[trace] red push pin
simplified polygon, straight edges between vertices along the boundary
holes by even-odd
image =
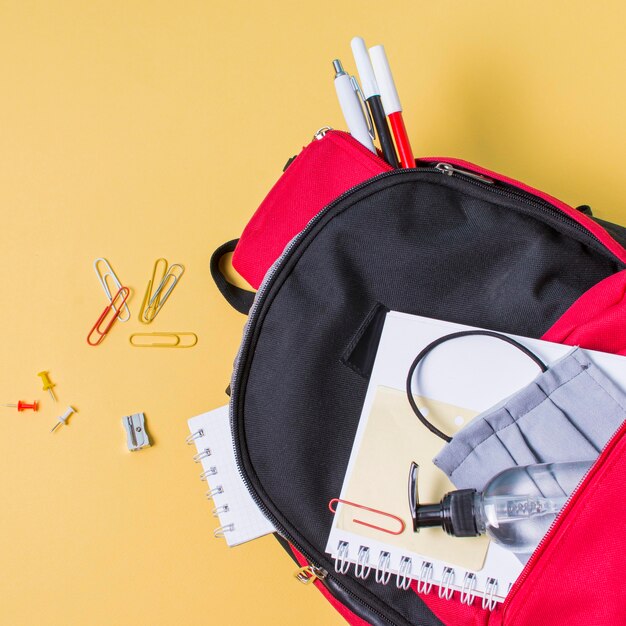
[[[27,409],[30,409],[34,411],[38,411],[38,403],[39,402],[35,401],[31,404],[20,400],[17,404],[5,404],[2,406],[17,408],[18,412],[21,412]]]

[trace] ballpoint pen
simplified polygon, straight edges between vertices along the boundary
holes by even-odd
[[[373,153],[377,154],[371,137],[362,105],[357,94],[353,80],[344,70],[340,61],[336,58],[333,62],[333,66],[335,70],[335,77],[334,82],[339,102],[349,130],[350,134]]]
[[[400,167],[380,96],[380,92],[369,55],[363,37],[354,37],[351,42],[351,46],[359,75],[364,98],[370,109],[380,144],[385,160],[394,168]]]
[[[369,49],[375,76],[379,86],[384,110],[389,119],[398,150],[402,167],[407,168],[415,168],[415,161],[402,116],[402,109],[399,98],[383,45],[378,45]]]

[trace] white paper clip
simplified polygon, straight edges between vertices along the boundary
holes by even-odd
[[[145,418],[144,413],[136,413],[122,418],[122,422],[126,430],[127,436],[127,443],[129,451],[135,451],[151,445],[145,425]]]
[[[114,298],[113,297],[112,292],[106,279],[110,279],[114,286],[114,292],[118,292],[122,287],[122,285],[107,259],[100,257],[93,262],[94,270],[109,301],[112,302]],[[120,322],[127,322],[130,318],[130,311],[125,301],[123,304],[124,314],[119,314],[118,318]],[[100,265],[104,265],[104,271],[101,270]]]

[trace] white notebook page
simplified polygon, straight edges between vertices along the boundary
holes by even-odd
[[[228,405],[200,415],[187,420],[191,435],[202,432],[202,436],[197,436],[194,441],[198,454],[203,456],[198,463],[206,474],[208,489],[222,488],[222,493],[215,493],[209,507],[210,512],[214,507],[218,513],[220,526],[224,531],[223,535],[229,546],[234,546],[273,532],[274,528],[260,510],[250,495],[238,471],[233,445]],[[204,451],[210,450],[210,456]]]

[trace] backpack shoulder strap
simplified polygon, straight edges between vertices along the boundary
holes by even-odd
[[[239,240],[235,239],[223,244],[216,249],[211,256],[210,265],[211,274],[216,285],[226,300],[234,309],[243,314],[247,315],[254,301],[255,293],[251,291],[240,288],[228,281],[221,269],[220,264],[221,259],[227,254],[233,252]]]

